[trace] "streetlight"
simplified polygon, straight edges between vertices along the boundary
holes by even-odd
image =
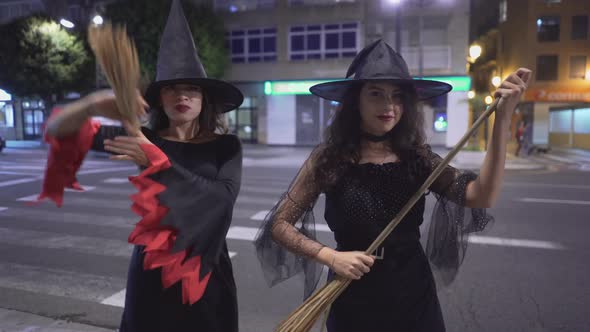
[[[395,10],[395,32],[396,36],[395,51],[401,54],[401,10],[402,0],[387,0],[388,3],[394,6]]]
[[[491,81],[493,86],[497,88],[498,87],[500,86],[501,82],[501,78],[498,76],[494,76]]]
[[[469,99],[473,99],[475,96],[475,91],[471,90],[468,92],[468,97]]]
[[[64,18],[60,19],[60,24],[66,28],[71,29],[75,27],[74,23]]]
[[[469,47],[469,55],[473,63],[482,53],[482,49],[481,46],[475,44]]]
[[[104,20],[102,16],[100,15],[95,15],[92,20],[92,22],[96,25],[102,25],[104,22]]]

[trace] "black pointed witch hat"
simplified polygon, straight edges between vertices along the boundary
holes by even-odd
[[[349,67],[346,75],[346,79],[318,84],[310,87],[310,92],[325,99],[341,102],[346,92],[353,85],[369,81],[387,81],[395,84],[410,85],[414,87],[420,100],[426,100],[449,92],[453,87],[447,83],[431,80],[413,79],[410,75],[405,60],[385,42],[380,39],[369,45],[359,52]],[[353,75],[354,73],[354,78],[348,78]]]
[[[179,0],[173,0],[165,28],[161,38],[160,46],[157,63],[157,72],[155,81],[150,84],[146,92],[145,100],[152,106],[159,104],[160,90],[163,86],[175,84],[191,84],[200,86],[204,91],[210,103],[216,104],[220,112],[228,112],[240,106],[243,101],[243,96],[239,89],[227,82],[216,79],[208,78],[197,52],[193,37]]]

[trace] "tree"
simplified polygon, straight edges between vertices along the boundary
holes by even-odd
[[[57,23],[46,17],[37,15],[18,19],[0,27],[3,46],[0,50],[0,85],[11,93],[20,96],[40,96],[49,106],[54,98],[61,99],[66,92],[73,91],[81,91],[86,87],[88,68],[91,63],[88,52],[81,38],[63,28]]]
[[[161,36],[163,32],[171,4],[171,0],[128,0],[111,3],[106,8],[106,18],[115,23],[125,24],[130,35],[135,41],[142,70],[151,80],[155,79],[157,58]],[[206,5],[195,5],[191,3],[184,3],[183,8],[197,46],[199,55],[209,77],[221,78],[228,61],[228,54],[225,45],[225,30],[222,19],[216,15],[212,8]]]

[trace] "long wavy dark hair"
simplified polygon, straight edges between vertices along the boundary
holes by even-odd
[[[201,112],[198,117],[199,125],[199,131],[198,135],[208,132],[212,133],[216,132],[225,134],[229,131],[225,122],[223,113],[218,108],[216,104],[209,102],[209,98],[207,96],[206,91],[203,90],[202,107]],[[169,127],[170,123],[168,117],[165,112],[162,105],[159,105],[150,111],[149,122],[150,129],[157,133]]]
[[[318,149],[314,175],[321,187],[328,191],[335,183],[351,165],[360,161],[361,157],[361,134],[360,93],[364,83],[360,82],[350,87],[335,114],[333,121],[326,131],[323,145]],[[421,177],[424,173],[426,165],[424,158],[427,148],[425,144],[425,135],[423,127],[424,121],[422,112],[419,112],[417,106],[418,100],[415,88],[411,85],[400,85],[403,97],[403,113],[400,120],[391,131],[390,138],[386,141],[393,152],[397,154],[400,160],[407,162],[410,169],[410,174],[415,177]]]

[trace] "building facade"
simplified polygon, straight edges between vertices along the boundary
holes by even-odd
[[[36,140],[42,138],[42,128],[48,113],[42,100],[33,97],[15,96],[6,91],[0,85],[0,136],[10,140]],[[37,13],[43,13],[52,17],[58,21],[63,18],[75,24],[86,26],[93,16],[101,11],[108,0],[99,1],[91,0],[0,0],[0,24],[5,24],[15,19]]]
[[[533,80],[519,108],[525,121],[532,123],[532,144],[547,146],[590,149],[590,26],[589,22],[590,8],[586,0],[537,0],[507,1],[500,1],[500,18],[497,63],[497,71],[502,78],[520,67],[527,67],[534,70]]]
[[[192,0],[196,3],[207,3],[213,6],[225,21],[226,39],[231,61],[225,79],[234,83],[244,92],[245,100],[239,109],[228,114],[229,129],[246,142],[277,145],[314,145],[319,143],[339,104],[321,99],[309,94],[309,87],[316,83],[343,78],[354,56],[366,45],[380,37],[399,51],[407,62],[412,76],[441,80],[453,84],[453,91],[447,95],[426,102],[421,106],[425,119],[425,128],[429,144],[452,147],[467,130],[469,125],[467,95],[471,82],[466,70],[469,27],[469,0],[405,0],[396,5],[395,1],[383,0]],[[40,136],[37,123],[44,122],[44,112],[38,112],[44,105],[35,100],[9,100],[7,93],[0,96],[0,134],[12,139],[33,139]],[[38,0],[0,1],[0,17],[7,19],[23,16],[39,10],[49,12],[55,17],[66,17],[76,22],[84,22],[104,1],[78,0]],[[36,109],[26,113],[24,105],[37,105]]]
[[[425,128],[430,144],[453,146],[466,131],[468,124],[468,112],[467,93],[470,87],[470,79],[466,74],[466,61],[469,27],[469,2],[465,0],[425,0],[403,1],[399,7],[386,0],[255,0],[245,1],[217,0],[212,3],[222,16],[227,30],[226,39],[231,56],[231,63],[225,78],[238,85],[245,95],[245,107],[229,114],[230,127],[245,140],[264,144],[283,145],[315,145],[319,142],[338,105],[311,95],[308,90],[311,85],[321,82],[343,78],[352,59],[364,46],[381,37],[395,48],[396,38],[400,37],[401,52],[413,76],[443,80],[455,86],[451,94],[426,102],[423,107],[426,121]]]

